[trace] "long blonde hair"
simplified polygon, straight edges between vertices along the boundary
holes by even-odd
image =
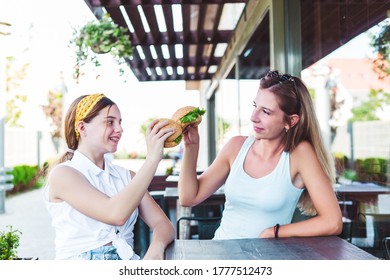
[[[335,165],[333,159],[329,150],[325,147],[311,97],[307,88],[300,78],[286,74],[282,74],[277,71],[270,71],[267,75],[260,80],[260,89],[267,89],[273,92],[277,98],[280,107],[284,114],[285,121],[290,124],[290,116],[294,114],[300,115],[299,122],[288,130],[283,139],[284,149],[287,153],[293,151],[298,144],[303,141],[308,141],[312,145],[322,168],[331,183],[335,183]],[[304,215],[314,215],[317,213],[312,202],[308,191],[305,189],[300,198],[298,207]]]

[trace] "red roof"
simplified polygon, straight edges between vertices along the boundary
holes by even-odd
[[[339,80],[346,89],[351,90],[381,89],[387,92],[390,92],[390,77],[380,80],[376,74],[373,69],[373,60],[366,58],[330,58],[322,60],[322,62],[334,70],[338,75]]]

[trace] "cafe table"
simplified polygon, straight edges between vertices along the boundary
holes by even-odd
[[[334,184],[334,190],[336,194],[339,201],[345,204],[349,202],[353,205],[356,205],[351,209],[350,213],[346,213],[348,217],[353,220],[359,217],[359,213],[364,213],[368,212],[373,213],[380,213],[382,209],[379,209],[378,204],[379,195],[390,195],[390,188],[382,186],[372,183],[365,183],[355,182],[357,183],[345,184]]]
[[[386,194],[390,194],[390,188],[382,186],[372,183],[352,183],[350,184],[334,184],[334,190],[338,196],[347,199],[353,199],[357,201],[366,202],[377,201],[379,195]]]
[[[172,242],[168,247],[165,254],[165,259],[170,260],[377,260],[377,258],[363,250],[340,238],[335,236],[328,236],[326,237],[316,237],[282,238],[277,239],[269,238],[235,239],[225,240],[185,240],[177,239]]]

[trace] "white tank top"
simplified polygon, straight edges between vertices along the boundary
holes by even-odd
[[[66,259],[75,257],[80,254],[97,248],[111,242],[122,259],[136,259],[140,258],[133,252],[134,244],[134,236],[133,231],[138,215],[138,208],[133,212],[127,221],[123,226],[115,226],[104,223],[91,218],[77,211],[65,202],[54,203],[49,201],[48,191],[50,186],[48,184],[44,189],[44,198],[47,208],[52,219],[52,224],[56,233],[55,241],[56,253],[56,259]],[[98,167],[80,152],[76,151],[71,161],[67,161],[60,164],[69,166],[78,170],[84,175],[95,188],[109,196],[113,196],[121,190],[130,182],[131,178],[129,170],[119,166],[113,165],[107,160],[105,162],[105,171]]]
[[[246,140],[240,150],[232,166],[224,187],[226,199],[223,215],[220,226],[216,231],[214,239],[257,238],[262,231],[277,224],[281,225],[290,223],[294,212],[303,189],[296,188],[291,181],[289,157],[289,153],[283,152],[275,169],[269,174],[260,178],[254,178],[250,176],[244,171],[243,164],[250,147],[254,142],[254,138],[250,136]]]

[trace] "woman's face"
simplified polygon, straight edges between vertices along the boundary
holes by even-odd
[[[257,139],[274,139],[279,137],[285,133],[285,129],[288,127],[284,120],[284,112],[280,108],[275,95],[271,91],[264,89],[259,90],[253,102],[254,109],[251,118],[253,125],[253,130]]]
[[[116,152],[118,144],[123,132],[123,129],[121,125],[122,120],[119,108],[115,105],[110,107],[108,106],[100,111],[98,115],[90,122],[85,124],[85,135],[83,140],[90,146],[100,150],[104,153],[110,152],[111,153]]]

